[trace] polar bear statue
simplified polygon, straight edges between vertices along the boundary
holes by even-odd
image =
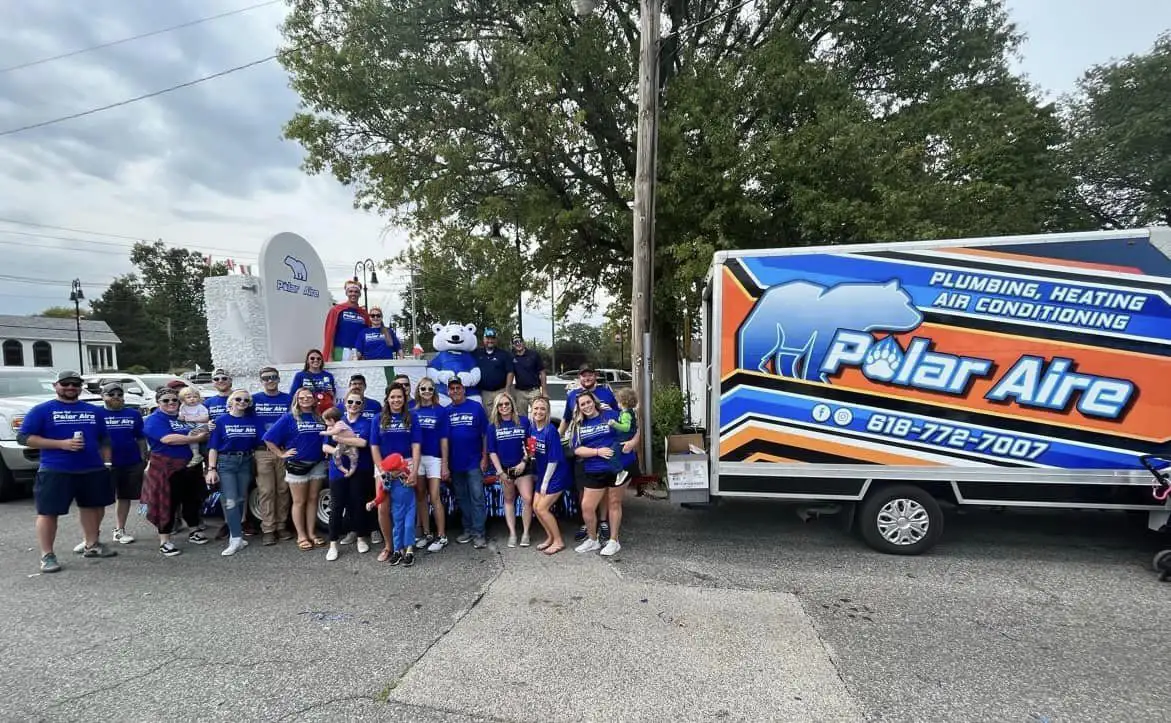
[[[451,379],[457,377],[462,381],[469,399],[481,400],[478,385],[480,378],[480,372],[473,353],[477,347],[478,342],[476,334],[477,328],[474,324],[463,324],[452,321],[445,324],[436,323],[431,327],[434,334],[433,346],[437,354],[428,365],[426,375],[436,383],[438,397],[444,406],[450,405],[450,399],[447,395],[447,385]]]

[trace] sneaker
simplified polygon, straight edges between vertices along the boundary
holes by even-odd
[[[287,541],[295,539],[294,533],[286,529],[280,529],[276,531],[276,536],[279,541]]]
[[[610,539],[600,551],[600,555],[608,557],[617,554],[621,549],[620,543],[614,539]]]
[[[369,552],[371,548],[369,542],[363,538],[358,538],[357,541],[356,548],[359,554],[364,554]]]
[[[623,470],[618,473],[614,486],[619,487],[623,485],[626,482],[630,475],[629,471]]]
[[[403,562],[404,556],[400,551],[393,552],[388,561],[391,566],[397,566]]]
[[[84,553],[86,546],[84,540],[73,548],[73,553],[80,554]]]
[[[379,531],[373,531],[370,536],[370,544],[374,545],[378,545],[383,543],[383,539]]]
[[[449,543],[447,536],[443,536],[435,539],[426,549],[431,553],[438,552],[445,548]]]
[[[91,547],[86,547],[83,553],[83,557],[88,558],[107,558],[117,556],[117,552],[108,548],[104,543],[98,542]]]
[[[326,561],[336,561],[339,556],[339,547],[331,545],[328,550],[326,554]]]
[[[586,526],[582,525],[575,533],[574,537],[576,541],[581,541],[585,540],[588,536],[588,534]]]
[[[113,534],[113,540],[118,543],[123,544],[129,544],[135,542],[135,538],[124,530],[124,528],[115,528]]]
[[[352,544],[356,541],[357,537],[356,533],[350,532],[343,537],[340,541],[340,545],[347,545]]]
[[[529,547],[531,543],[529,534],[526,533],[521,536],[519,543],[520,547]]]
[[[599,526],[599,533],[598,537],[600,542],[604,543],[610,539],[610,527],[608,522],[601,522]]]
[[[418,549],[426,549],[437,539],[429,533],[427,533],[417,538],[415,542],[415,547]]]
[[[263,533],[261,545],[266,546],[274,546],[277,542],[277,536],[271,532]]]
[[[159,552],[166,557],[173,557],[182,554],[182,550],[178,549],[172,542],[169,541],[159,546]]]
[[[593,552],[601,549],[603,547],[598,540],[588,538],[574,549],[576,553],[584,553]]]
[[[517,536],[514,534],[510,534],[507,543],[507,547],[512,548],[517,548]]]
[[[467,532],[464,532],[455,539],[458,544],[467,544],[473,540],[473,535]]]
[[[210,540],[204,535],[200,531],[196,530],[188,536],[188,542],[197,545],[202,545],[207,544]]]
[[[48,553],[41,557],[39,568],[41,573],[52,573],[59,572],[62,568],[57,559],[56,555],[53,553]]]
[[[485,538],[481,536],[477,536],[474,540],[473,547],[476,549],[483,549],[487,547],[487,542]]]
[[[408,551],[404,553],[402,562],[405,567],[409,567],[413,566],[415,560],[415,556],[414,552],[408,550]]]
[[[231,556],[235,554],[246,547],[248,543],[246,539],[240,538],[232,538],[229,543],[226,549],[222,550],[221,556]]]

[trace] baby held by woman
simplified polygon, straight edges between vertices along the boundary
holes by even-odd
[[[358,448],[349,443],[360,438],[342,418],[342,412],[336,408],[332,407],[322,413],[322,418],[326,425],[326,429],[320,432],[321,436],[333,437],[335,441],[335,451],[333,455],[335,466],[347,477],[352,476],[356,470],[359,456]]]

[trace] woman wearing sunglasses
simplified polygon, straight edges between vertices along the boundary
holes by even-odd
[[[291,493],[293,522],[297,533],[299,550],[308,551],[327,544],[325,539],[316,535],[316,504],[323,482],[328,478],[321,435],[326,426],[317,410],[317,398],[310,388],[298,388],[294,393],[294,400],[290,411],[274,423],[263,436],[263,441],[270,452],[284,460],[288,485]]]
[[[412,413],[407,409],[406,389],[393,384],[387,391],[382,411],[375,430],[371,433],[373,462],[380,470],[383,459],[396,453],[409,462],[409,467],[405,472],[397,473],[388,479],[390,495],[381,503],[380,508],[389,508],[387,514],[392,517],[391,534],[387,536],[390,552],[389,556],[380,555],[379,560],[388,559],[392,566],[403,565],[410,568],[415,562],[415,548],[416,496],[411,487],[416,486],[415,470],[419,467],[421,438],[418,426],[413,424]],[[384,485],[381,474],[374,476],[373,485]]]
[[[324,356],[320,349],[311,349],[306,356],[303,370],[298,372],[294,375],[289,392],[295,395],[298,389],[307,388],[316,393],[328,395],[333,398],[337,392],[336,383],[332,373],[324,369]]]
[[[534,478],[526,462],[525,445],[529,423],[528,418],[517,414],[512,396],[506,392],[500,392],[495,397],[490,416],[490,424],[487,434],[487,447],[491,462],[503,487],[504,515],[509,534],[507,546],[514,549],[518,543],[516,525],[516,501],[518,490],[522,501],[522,534],[519,541],[520,547],[528,547],[530,543],[530,529],[532,521],[533,485]]]
[[[445,409],[440,405],[434,381],[425,376],[418,384],[411,409],[414,423],[420,430],[420,463],[417,470],[416,499],[417,514],[422,534],[414,544],[419,551],[439,552],[447,546],[446,511],[442,501],[440,489],[441,479],[447,476],[448,442],[447,418]],[[430,520],[433,513],[435,521],[435,535],[431,534]]]
[[[350,475],[339,463],[337,440],[328,436],[322,450],[329,456],[329,479],[330,499],[329,522],[329,548],[326,555],[327,562],[338,559],[343,523],[347,523],[356,538],[357,551],[363,555],[370,550],[369,516],[365,507],[367,500],[373,498],[366,493],[371,489],[371,479],[374,469],[369,448],[371,436],[370,421],[363,416],[364,397],[360,390],[352,389],[344,398],[342,418],[354,435],[345,437],[345,444],[356,449],[357,457]]]
[[[187,424],[178,419],[179,397],[176,389],[161,387],[155,392],[158,409],[144,420],[144,434],[149,444],[150,456],[140,500],[147,506],[146,519],[157,528],[161,555],[172,557],[182,553],[170,540],[175,526],[174,511],[181,507],[186,523],[194,530],[188,538],[190,543],[202,545],[210,541],[198,530],[200,509],[203,501],[204,485],[199,468],[187,466],[192,457],[190,445],[207,441],[207,430],[191,431]]]
[[[245,389],[233,389],[227,396],[228,412],[215,419],[208,446],[208,470],[206,477],[208,487],[220,486],[220,499],[229,533],[229,543],[222,556],[232,556],[248,545],[243,536],[243,514],[245,507],[245,496],[253,477],[253,453],[263,435],[263,421],[251,413],[252,399]]]
[[[372,307],[368,310],[371,324],[357,339],[357,345],[361,360],[386,360],[395,359],[400,356],[401,344],[393,328],[384,324],[384,316],[382,310],[378,307]]]

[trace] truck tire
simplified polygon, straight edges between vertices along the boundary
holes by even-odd
[[[318,525],[321,530],[328,530],[329,523],[330,499],[330,490],[328,485],[324,485],[318,497],[316,508],[316,514]]]
[[[942,535],[944,522],[943,512],[938,502],[927,490],[911,485],[895,485],[876,488],[863,501],[858,514],[858,524],[862,536],[868,545],[879,552],[901,555],[918,555],[932,548]]]
[[[263,519],[260,511],[259,494],[259,490],[254,484],[249,492],[246,502],[246,507],[253,520],[260,521]]]

